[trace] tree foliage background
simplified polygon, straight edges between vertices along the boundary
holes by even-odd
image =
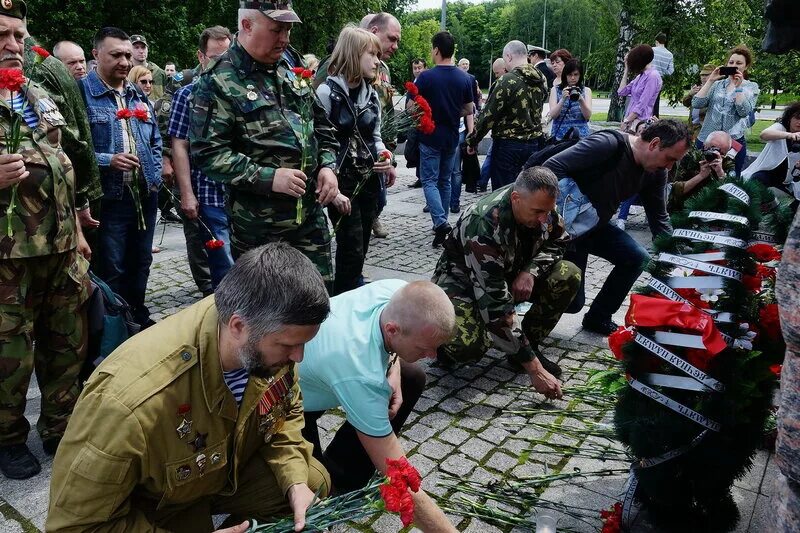
[[[775,88],[800,94],[800,55],[773,56],[759,51],[765,25],[763,15],[765,0],[547,0],[547,28],[542,42],[545,0],[492,0],[476,4],[461,2],[448,2],[447,27],[457,40],[457,56],[468,58],[482,87],[487,87],[491,60],[500,56],[504,44],[514,38],[530,44],[544,45],[549,49],[566,48],[585,62],[588,82],[594,89],[613,90],[621,73],[620,64],[628,47],[640,43],[652,43],[656,34],[662,31],[669,36],[668,48],[675,54],[676,74],[665,79],[664,95],[676,101],[697,79],[697,72],[704,63],[722,64],[726,59],[726,50],[741,42],[753,48],[756,59],[751,78],[761,86],[763,94]],[[161,65],[167,60],[175,60],[181,68],[194,65],[198,34],[207,26],[221,24],[235,31],[238,0],[28,0],[30,33],[49,47],[61,38],[77,41],[89,54],[93,32],[105,25],[117,26],[130,33],[142,33],[149,39],[151,59]],[[409,64],[411,59],[420,57],[430,61],[430,40],[439,28],[440,9],[409,11],[415,0],[294,0],[294,7],[304,21],[292,31],[292,44],[302,52],[325,56],[327,46],[347,22],[357,22],[365,13],[385,10],[395,13],[403,24],[402,42],[398,51],[389,62],[396,86],[410,78]]]

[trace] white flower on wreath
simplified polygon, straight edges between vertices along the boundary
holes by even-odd
[[[720,296],[724,294],[724,289],[719,289],[710,288],[708,289],[695,289],[700,295],[700,299],[705,302],[709,303],[713,303],[718,301]]]
[[[670,273],[670,277],[689,277],[693,275],[694,271],[695,270],[682,267],[675,267]]]

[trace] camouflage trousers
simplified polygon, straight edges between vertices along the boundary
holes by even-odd
[[[269,220],[264,221],[256,235],[251,230],[252,220],[244,220],[240,218],[243,214],[235,205],[233,209],[228,208],[231,225],[231,250],[234,261],[247,251],[267,243],[282,241],[287,243],[301,252],[312,261],[320,273],[330,293],[333,279],[333,269],[331,251],[331,239],[328,227],[328,221],[320,205],[315,203],[312,208],[306,210],[305,219],[299,227],[292,217],[290,221],[284,217],[279,221],[271,224]]]
[[[573,263],[563,260],[556,263],[547,276],[536,280],[530,299],[532,305],[525,315],[521,323],[522,329],[531,346],[535,347],[549,335],[574,297],[580,285],[581,271]],[[475,302],[474,290],[472,286],[465,286],[455,278],[447,273],[438,269],[433,282],[442,287],[451,299],[455,309],[457,333],[451,342],[440,348],[440,353],[453,362],[464,363],[475,362],[482,358],[491,346],[485,323]]]
[[[41,413],[36,428],[43,440],[62,436],[79,394],[78,376],[86,356],[87,328],[84,304],[89,297],[91,285],[87,274],[89,263],[75,250],[63,253],[23,259],[7,259],[0,261],[0,445],[26,442],[30,426],[24,415],[27,391],[34,368],[41,393]]]

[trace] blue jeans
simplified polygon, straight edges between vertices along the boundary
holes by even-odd
[[[221,281],[233,264],[233,260],[230,245],[230,233],[228,217],[224,207],[218,207],[205,205],[201,205],[199,210],[201,219],[208,227],[216,238],[225,242],[224,248],[208,250],[208,264],[211,275],[212,288],[215,290]]]
[[[451,209],[454,210],[460,207],[460,201],[462,185],[461,154],[461,146],[465,141],[466,135],[466,131],[460,133],[459,138],[459,145],[456,149],[451,176],[451,197],[449,203]]]
[[[493,152],[490,170],[490,176],[493,191],[514,182],[525,163],[532,154],[540,149],[540,139],[532,141],[523,141],[504,139],[493,139]]]
[[[152,259],[152,243],[156,224],[157,192],[142,193],[141,198],[142,208],[146,229],[140,230],[137,225],[138,216],[130,190],[125,186],[121,200],[104,199],[102,203],[98,241],[100,249],[98,264],[102,279],[131,306],[134,318],[138,323],[143,324],[149,321],[149,311],[144,303],[146,290]]]
[[[590,307],[586,316],[599,320],[610,319],[612,314],[618,310],[650,259],[650,254],[628,234],[610,223],[604,223],[572,242],[564,255],[564,259],[573,262],[583,273],[580,288],[567,312],[576,313],[581,310],[585,302],[585,274],[589,254],[605,259],[612,263],[614,267]]]
[[[383,210],[387,204],[387,189],[384,175],[379,173],[378,177],[378,181],[380,185],[380,191],[378,196],[377,205],[377,210],[375,218],[379,217]]]
[[[492,158],[492,147],[490,146],[482,166],[481,168],[480,177],[478,184],[478,188],[487,188],[490,178],[490,169]]]
[[[420,176],[426,201],[429,208],[434,227],[437,228],[447,223],[447,208],[450,202],[451,190],[451,178],[457,147],[449,150],[442,150],[420,143]]]

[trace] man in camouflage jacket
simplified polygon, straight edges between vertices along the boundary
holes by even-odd
[[[235,259],[249,249],[268,242],[283,240],[301,251],[314,262],[328,284],[332,279],[332,265],[327,220],[321,209],[338,195],[337,179],[333,171],[338,144],[333,134],[333,129],[308,80],[294,73],[291,68],[302,66],[299,55],[289,47],[289,34],[293,23],[300,20],[287,3],[241,1],[239,34],[229,50],[198,77],[193,90],[193,112],[189,138],[193,160],[208,177],[227,185],[227,208],[230,216],[232,253]]]
[[[7,133],[0,142],[0,290],[0,471],[9,478],[24,479],[39,473],[40,465],[25,444],[30,426],[24,415],[27,389],[35,366],[41,394],[41,413],[37,426],[46,454],[54,454],[65,429],[79,392],[78,376],[85,357],[86,329],[84,304],[89,295],[88,262],[90,251],[82,235],[75,210],[75,177],[72,165],[61,146],[62,131],[68,124],[47,93],[36,82],[28,82],[12,93],[8,88],[0,89],[0,129],[9,133],[14,121],[20,121],[20,147],[9,154]],[[25,17],[27,9],[23,1],[13,0],[0,4],[0,24],[6,31],[2,40],[0,68],[21,69],[23,61],[23,38],[26,33]]]
[[[450,296],[456,311],[457,332],[453,341],[438,350],[438,361],[445,367],[457,362],[473,362],[479,360],[492,345],[506,354],[510,362],[520,364],[529,375],[536,390],[552,397],[560,396],[560,385],[552,374],[560,374],[560,368],[543,357],[537,346],[550,333],[573,298],[580,285],[581,273],[576,266],[562,259],[568,238],[563,221],[555,209],[555,201],[558,189],[557,180],[551,171],[537,166],[521,173],[514,184],[495,191],[467,209],[445,241],[444,248],[432,279]],[[516,304],[527,301],[532,304],[522,320],[515,310]],[[492,343],[486,340],[487,331]]]
[[[543,105],[547,97],[547,81],[541,72],[527,62],[527,47],[520,41],[511,41],[504,48],[503,55],[508,73],[498,79],[494,88],[490,93],[483,111],[476,121],[474,130],[466,139],[468,152],[474,154],[479,142],[491,129],[492,133],[492,158],[489,172],[493,190],[513,182],[532,153],[540,149],[542,134],[541,121]]]

